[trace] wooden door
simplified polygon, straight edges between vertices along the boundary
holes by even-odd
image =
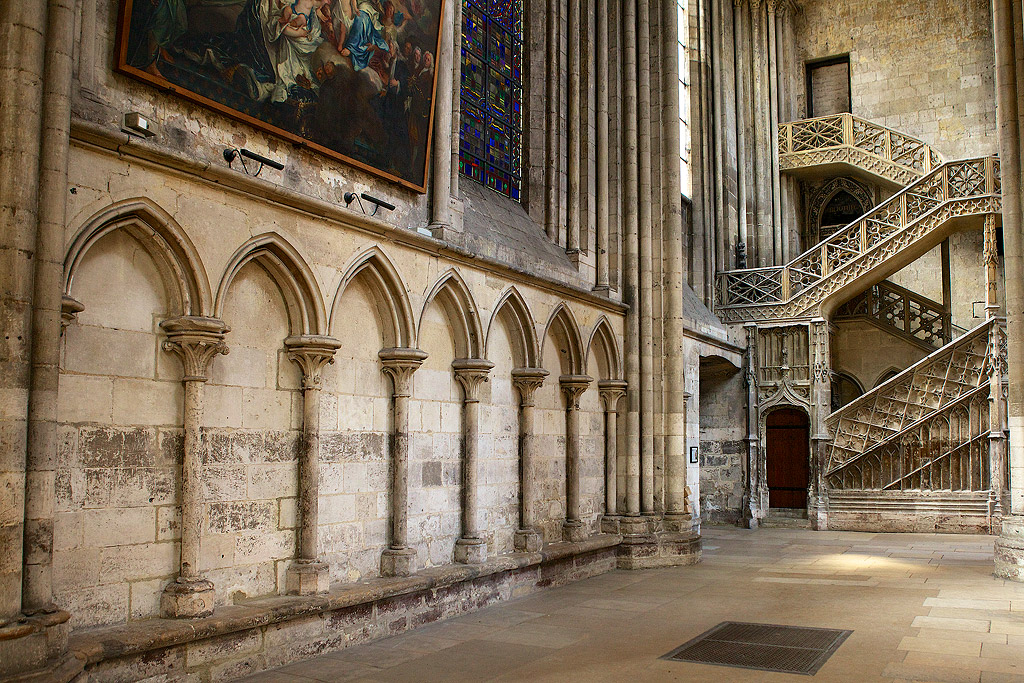
[[[773,508],[807,508],[807,490],[809,482],[809,419],[804,411],[786,408],[773,411],[767,418],[766,441],[767,445],[766,460],[767,481],[769,489],[769,506]]]

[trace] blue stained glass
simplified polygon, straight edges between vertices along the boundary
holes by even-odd
[[[462,77],[460,88],[462,111],[459,169],[461,173],[516,201],[521,200],[523,99],[522,90],[522,55],[523,45],[522,24],[523,0],[463,0],[462,51]]]

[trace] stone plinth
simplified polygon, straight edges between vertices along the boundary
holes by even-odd
[[[1002,532],[995,542],[994,555],[995,575],[1002,578],[1020,582],[1024,582],[1024,517],[1018,516],[1007,516],[1002,519]]]
[[[618,549],[617,567],[621,569],[640,569],[660,567],[693,565],[701,560],[701,536],[691,528],[692,520],[690,515],[678,515],[666,518],[652,517],[622,517],[618,522],[624,538]]]
[[[328,592],[330,586],[329,567],[327,563],[298,560],[290,565],[286,573],[286,592],[291,595],[311,595]]]
[[[166,618],[195,618],[206,617],[213,614],[215,601],[215,592],[213,583],[205,579],[196,579],[188,580],[180,578],[166,586],[161,596],[161,615]]]
[[[543,540],[542,536],[538,531],[531,529],[520,529],[515,532],[514,537],[514,547],[517,552],[525,552],[532,553],[539,552],[543,546]]]
[[[410,548],[390,548],[383,551],[381,558],[381,575],[387,577],[405,577],[410,576],[416,572],[416,551]]]
[[[454,553],[455,561],[459,563],[468,564],[480,564],[486,561],[487,557],[487,545],[486,541],[482,539],[466,538],[461,538],[456,541]]]

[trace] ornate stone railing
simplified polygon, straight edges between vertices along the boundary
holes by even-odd
[[[718,274],[717,311],[725,322],[776,320],[820,315],[819,308],[826,299],[834,299],[849,285],[862,282],[910,247],[934,246],[939,230],[951,220],[982,216],[1000,211],[999,161],[995,156],[945,163],[884,202],[871,211],[802,254],[785,266],[727,271]]]
[[[845,163],[855,166],[899,185],[906,185],[940,165],[943,159],[936,151],[918,139],[847,113],[779,124],[779,157],[781,170],[790,171],[818,166]]]
[[[988,438],[993,431],[988,394],[993,380],[1000,386],[1005,362],[1005,337],[1001,320],[991,319],[830,415],[825,423],[833,438],[825,469],[828,486],[838,490],[931,490],[980,491],[991,485]]]
[[[863,319],[925,348],[938,349],[951,339],[952,327],[950,313],[939,303],[889,281],[885,280],[868,289],[841,306],[836,311],[834,319]]]

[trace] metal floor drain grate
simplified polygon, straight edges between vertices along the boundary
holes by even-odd
[[[814,675],[853,631],[843,630],[732,622],[724,622],[667,654],[663,658],[671,660],[807,675]]]

